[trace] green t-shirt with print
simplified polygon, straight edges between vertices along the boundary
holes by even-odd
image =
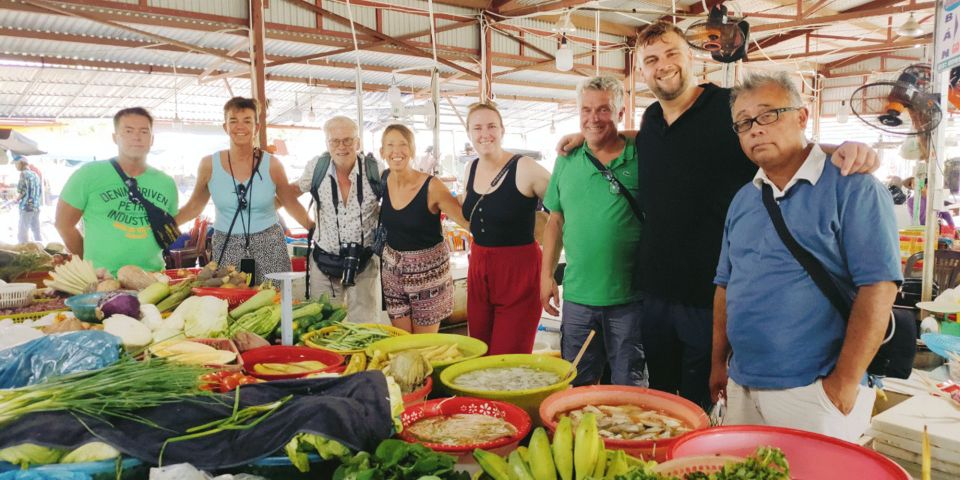
[[[587,157],[588,147],[585,143],[568,155],[557,159],[544,199],[544,206],[552,211],[562,213],[564,217],[562,237],[566,261],[563,295],[564,300],[590,306],[613,306],[640,300],[640,293],[634,284],[634,271],[641,230],[641,225],[623,194],[612,191],[610,184]],[[635,198],[639,197],[638,167],[633,139],[625,139],[625,147],[621,154],[606,166]]]
[[[130,201],[127,188],[109,161],[95,161],[82,166],[69,178],[61,194],[62,200],[83,212],[84,259],[89,260],[98,268],[105,268],[114,275],[121,266],[136,265],[148,271],[159,271],[165,268],[161,249],[154,238],[145,209]],[[135,178],[144,197],[173,216],[178,212],[178,192],[174,180],[167,174],[148,166],[145,172]]]

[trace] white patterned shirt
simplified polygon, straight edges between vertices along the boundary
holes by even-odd
[[[322,250],[335,254],[339,253],[339,242],[354,242],[361,243],[361,227],[363,232],[362,245],[367,246],[371,245],[379,214],[379,201],[372,190],[364,172],[359,185],[362,189],[363,205],[359,205],[357,195],[357,178],[363,159],[359,156],[349,176],[351,185],[347,203],[343,203],[342,191],[337,191],[338,207],[334,208],[331,192],[332,185],[337,182],[334,162],[331,160],[326,176],[322,180],[318,189],[319,211],[316,204],[310,209],[317,215],[314,239]],[[308,163],[297,183],[302,193],[309,193],[317,159],[313,158]],[[337,229],[339,221],[339,238]]]

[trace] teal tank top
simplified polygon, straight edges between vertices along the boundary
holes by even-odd
[[[246,231],[251,234],[265,230],[278,223],[278,217],[274,202],[276,187],[269,173],[270,153],[264,152],[261,163],[250,184],[251,191],[246,193],[250,210],[244,210],[234,223],[232,234],[245,234],[244,223],[248,223]],[[237,211],[238,205],[237,187],[243,190],[249,181],[237,182],[221,164],[221,151],[213,154],[212,176],[208,186],[216,209],[215,230],[226,233],[230,230],[230,225]],[[241,174],[235,168],[234,173]]]

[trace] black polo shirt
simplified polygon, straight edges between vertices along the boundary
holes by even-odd
[[[636,139],[636,150],[639,164],[640,198],[646,217],[641,238],[637,268],[638,284],[643,291],[666,301],[710,309],[714,293],[713,280],[718,262],[726,213],[734,194],[756,174],[757,168],[742,152],[737,135],[731,128],[732,120],[729,104],[730,90],[708,83],[699,86],[704,89],[691,107],[668,127],[660,103],[655,103],[645,110]]]

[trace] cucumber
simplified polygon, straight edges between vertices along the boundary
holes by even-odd
[[[229,316],[234,319],[238,319],[245,314],[258,310],[264,307],[273,305],[273,301],[276,294],[276,291],[272,289],[263,289],[246,301],[229,312]]]
[[[165,298],[170,295],[171,291],[168,285],[162,282],[156,282],[143,289],[137,296],[141,304],[156,304]]]

